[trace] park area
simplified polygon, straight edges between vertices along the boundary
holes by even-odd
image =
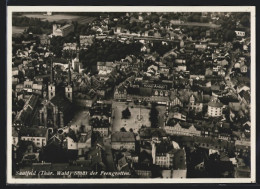
[[[112,108],[113,114],[113,125],[112,130],[113,132],[117,131],[121,131],[120,130],[123,126],[127,132],[128,131],[133,128],[133,132],[137,133],[140,127],[143,125],[150,127],[151,123],[150,124],[149,117],[150,107],[148,106],[142,106],[136,105],[133,103],[126,104],[125,102],[113,102]],[[122,111],[126,109],[127,107],[129,108],[131,115],[128,119],[122,119]],[[139,119],[139,114],[141,115],[141,119]],[[141,112],[140,110],[141,107]]]

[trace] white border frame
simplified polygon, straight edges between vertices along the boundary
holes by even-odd
[[[256,40],[255,31],[255,6],[181,6],[107,6],[8,6],[7,9],[7,79],[7,170],[7,183],[10,184],[80,184],[99,184],[112,183],[110,184],[121,183],[255,183],[256,181],[256,112],[255,105],[256,101],[255,90],[255,82],[256,78],[255,73],[256,63],[255,44]],[[250,12],[251,14],[251,88],[251,178],[211,178],[203,179],[199,178],[193,179],[189,178],[183,179],[109,179],[42,179],[12,178],[12,164],[11,160],[12,150],[11,146],[12,142],[12,104],[11,106],[12,98],[12,45],[12,12],[47,12],[45,11],[62,12]]]

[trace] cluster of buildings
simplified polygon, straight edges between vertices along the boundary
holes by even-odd
[[[207,39],[193,40],[182,30],[183,21],[172,21],[166,26],[162,26],[161,16],[158,23],[147,23],[146,31],[142,33],[134,33],[119,26],[109,28],[109,18],[105,18],[99,23],[95,21],[90,25],[97,35],[79,35],[79,43],[63,43],[63,51],[76,54],[76,58],[58,59],[53,57],[52,52],[48,49],[49,37],[45,35],[41,36],[39,45],[33,38],[21,43],[18,50],[13,54],[12,73],[13,125],[12,123],[13,151],[15,159],[21,170],[25,170],[29,167],[34,170],[52,170],[56,171],[60,169],[77,171],[88,170],[95,170],[124,171],[132,174],[123,177],[140,178],[186,178],[210,174],[214,164],[220,166],[219,177],[248,177],[250,173],[250,141],[251,131],[250,108],[250,81],[247,74],[250,73],[249,40],[242,31],[236,31],[237,39],[232,42],[218,43],[211,33],[215,31],[207,31]],[[130,55],[119,61],[96,61],[97,73],[93,74],[86,71],[79,57],[79,49],[85,49],[94,44],[96,40],[117,40],[126,43],[141,42],[140,57]],[[140,125],[139,129],[129,130],[120,130],[115,128],[129,127],[123,124],[125,120],[115,113],[115,106],[128,106],[134,117],[134,108],[141,108],[137,116],[149,116],[140,113],[142,108],[149,110],[154,103],[159,107],[163,107],[158,116],[160,123],[157,128],[153,128],[149,125]],[[73,23],[62,26],[54,24],[52,36],[65,37],[74,31]],[[162,55],[151,51],[156,41],[166,46],[172,45],[172,49]],[[243,50],[234,50],[233,45],[236,41],[243,46]],[[162,38],[160,32],[161,26],[167,31],[167,35]],[[134,21],[142,22],[144,17],[141,13]],[[133,14],[126,15],[131,22]],[[113,36],[108,32],[113,29]],[[23,107],[18,106],[23,101]],[[69,175],[63,177],[74,177]]]

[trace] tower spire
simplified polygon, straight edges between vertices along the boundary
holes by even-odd
[[[70,86],[71,82],[71,67],[72,57],[72,53],[69,55],[71,55],[70,59],[68,65],[69,63],[68,67],[69,69],[68,78],[68,82]]]
[[[69,75],[68,76],[69,78],[68,79],[70,80],[68,81],[70,85],[71,83],[71,64],[70,66],[71,62],[69,60],[69,66],[68,64],[69,68]]]
[[[79,60],[79,47],[77,47],[76,51],[77,57],[78,62]]]

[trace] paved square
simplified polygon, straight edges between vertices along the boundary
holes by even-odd
[[[141,112],[139,105],[136,105],[133,103],[126,104],[125,102],[113,102],[112,108],[114,120],[113,118],[113,125],[112,130],[113,132],[118,131],[120,131],[120,128],[124,127],[128,132],[131,127],[136,134],[137,132],[142,125],[147,125],[145,126],[150,127],[151,125],[149,118],[150,107],[148,106],[141,106]],[[127,108],[128,107],[131,113],[131,117],[128,119],[121,119],[122,117],[122,111]],[[141,119],[139,119],[139,114],[141,115]]]

